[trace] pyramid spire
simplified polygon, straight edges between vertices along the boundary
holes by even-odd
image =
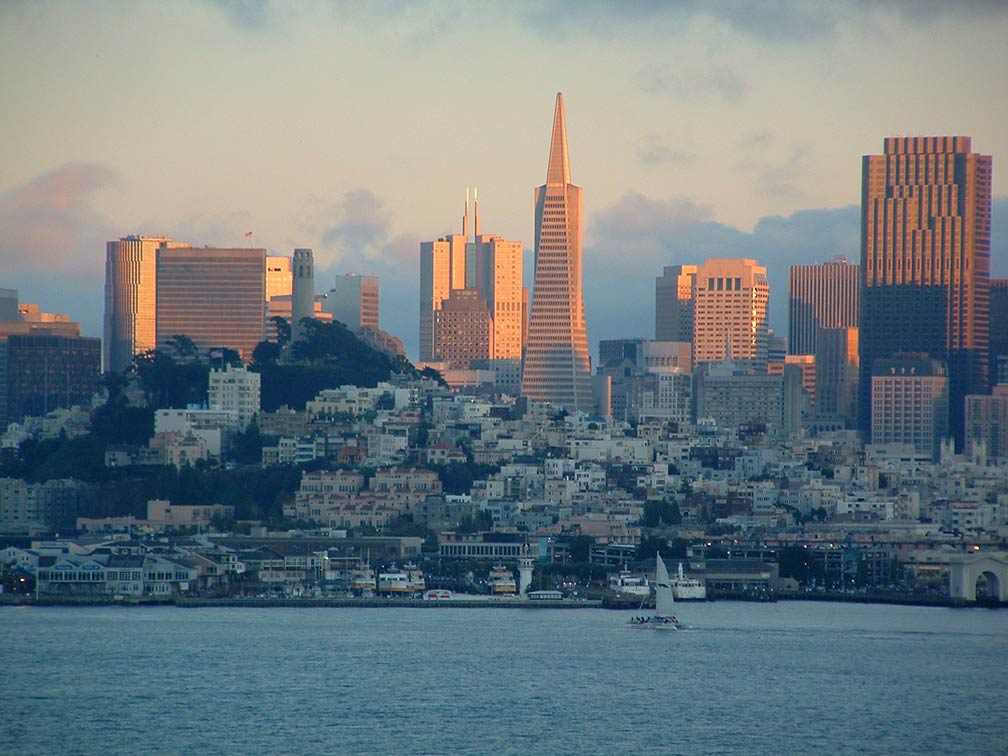
[[[572,183],[569,162],[563,99],[562,92],[557,92],[556,102],[546,184],[551,185],[564,185]]]

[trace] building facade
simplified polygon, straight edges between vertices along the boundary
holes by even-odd
[[[449,369],[469,369],[473,361],[489,359],[493,352],[493,325],[490,313],[480,292],[474,289],[454,290],[437,312],[435,323],[436,338],[435,349],[437,360],[446,364]]]
[[[872,378],[875,361],[900,352],[924,353],[948,365],[948,426],[962,448],[964,395],[982,393],[987,387],[992,158],[971,151],[971,138],[961,136],[885,138],[883,155],[865,155],[862,166],[862,215],[859,424],[863,432],[873,430]]]
[[[211,368],[208,380],[208,407],[212,410],[221,410],[236,413],[237,430],[245,430],[258,414],[261,406],[261,377],[259,373],[248,371],[244,366],[238,367],[226,365],[221,369]]]
[[[746,362],[749,367],[757,372],[766,372],[768,358],[768,334],[767,311],[770,291],[765,268],[752,259],[709,259],[696,269],[695,310],[693,344],[693,366],[708,362],[717,362],[727,359]]]
[[[550,401],[567,409],[591,412],[594,405],[582,283],[582,254],[583,228],[582,189],[571,182],[563,97],[557,93],[546,183],[535,190],[535,270],[527,340],[523,365],[522,394],[532,399]]]
[[[469,236],[469,199],[467,194],[461,234],[448,235],[431,242],[423,242],[420,246],[420,269],[419,362],[435,361],[435,326],[436,314],[453,290],[466,288],[466,246]]]
[[[352,331],[367,327],[378,329],[379,319],[379,280],[376,275],[344,274],[335,276],[334,284],[327,294],[322,309],[331,314],[334,320],[343,323]]]
[[[266,289],[266,255],[264,249],[204,248],[162,248],[158,254],[157,277],[156,325],[157,343],[160,347],[175,335],[187,335],[202,351],[214,347],[224,347],[236,350],[244,361],[249,361],[254,348],[264,337]]]
[[[492,345],[491,358],[495,360],[508,360],[521,359],[525,340],[527,290],[523,285],[523,250],[521,242],[509,241],[497,236],[476,234],[475,240],[467,245],[466,274],[466,288],[480,291],[488,310],[492,323]]]
[[[1001,383],[1008,383],[1008,278],[991,279],[989,315],[989,353],[988,368],[991,386]]]
[[[902,354],[889,358],[876,360],[871,379],[871,391],[872,443],[881,444],[895,443],[912,445],[917,452],[937,458],[940,445],[948,430],[949,383],[945,366],[939,361],[922,354]]]
[[[697,265],[676,265],[664,267],[662,276],[656,277],[655,322],[655,341],[669,341],[692,342],[694,322],[694,296],[696,284]]]
[[[856,328],[858,324],[859,302],[860,266],[841,259],[821,264],[791,266],[789,272],[789,319],[788,352],[795,355],[812,355],[816,354],[818,331],[824,328]]]
[[[971,458],[975,458],[981,450],[989,463],[1008,464],[1008,382],[994,386],[991,395],[967,395],[965,401],[965,410],[966,452]]]
[[[105,371],[121,372],[129,367],[135,355],[154,349],[157,345],[157,262],[159,249],[163,246],[184,246],[172,243],[168,237],[151,237],[135,235],[106,243],[104,328],[103,333],[103,365]]]
[[[101,385],[101,341],[96,338],[36,334],[0,336],[0,423],[4,428],[9,421],[20,421],[26,416],[44,416],[51,410],[76,404],[90,404],[92,397]]]

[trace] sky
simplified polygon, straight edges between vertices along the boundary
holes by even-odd
[[[101,336],[105,242],[129,234],[164,235],[201,246],[249,246],[247,237],[276,255],[311,246],[317,259],[316,287],[323,292],[336,273],[369,273],[381,278],[381,327],[404,339],[409,357],[417,357],[419,243],[460,230],[466,187],[479,187],[481,230],[524,242],[526,278],[531,286],[534,187],[544,182],[555,93],[564,92],[572,175],[585,194],[584,288],[590,340],[654,335],[654,280],[665,265],[702,262],[709,257],[753,257],[769,268],[772,328],[786,336],[787,269],[790,264],[859,259],[861,155],[881,152],[885,135],[971,135],[974,150],[994,156],[993,276],[1008,276],[1008,181],[999,164],[1008,151],[1008,55],[1008,4],[999,0],[765,0],[669,0],[481,3],[465,2],[274,2],[267,0],[28,2],[0,0],[0,154],[0,288],[17,288],[22,299],[81,321],[85,335]]]

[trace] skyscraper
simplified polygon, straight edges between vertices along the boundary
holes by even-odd
[[[884,139],[884,154],[863,157],[859,413],[859,428],[869,434],[875,425],[871,417],[875,404],[869,401],[875,360],[903,352],[924,353],[947,364],[949,427],[962,449],[964,395],[981,393],[987,386],[992,157],[971,152],[970,137],[944,136],[939,137],[892,137]]]
[[[991,387],[995,386],[1000,383],[1008,383],[1008,278],[991,279],[990,300],[989,310],[990,316],[988,369]]]
[[[768,336],[767,313],[769,297],[769,285],[765,268],[752,259],[709,259],[702,265],[697,267],[696,277],[693,349],[693,364],[716,362],[729,358],[737,362],[745,360],[755,372],[766,372],[768,358]]]
[[[521,359],[524,342],[525,301],[527,292],[523,285],[523,250],[521,242],[509,241],[495,235],[482,235],[477,233],[475,240],[467,245],[466,275],[466,288],[479,290],[492,319],[491,359]]]
[[[582,189],[572,184],[566,133],[563,96],[557,93],[546,183],[535,190],[535,262],[534,283],[523,370],[522,393],[529,398],[554,402],[569,410],[591,411],[593,404],[582,283]]]
[[[107,242],[106,261],[103,361],[105,371],[120,372],[129,367],[134,356],[156,347],[157,285],[157,257],[159,248],[163,245],[174,246],[168,237],[150,237],[135,235]]]
[[[469,199],[467,194],[461,234],[454,234],[439,238],[435,241],[421,243],[420,266],[419,361],[432,361],[436,359],[435,331],[436,314],[453,290],[466,288],[466,247],[469,231],[469,220],[468,215]]]
[[[356,330],[367,326],[377,329],[379,324],[379,279],[375,275],[343,274],[335,277],[333,288],[329,291],[323,304],[323,309],[331,314],[334,320],[344,323],[350,330]]]
[[[655,324],[655,341],[665,341],[692,342],[694,323],[694,295],[697,269],[697,265],[676,265],[664,267],[662,276],[656,278]]]
[[[162,248],[158,254],[157,275],[156,330],[158,345],[164,344],[175,335],[187,335],[201,349],[224,347],[238,351],[243,360],[249,361],[255,345],[263,339],[265,314],[266,274],[266,255],[264,249],[221,249],[204,247],[200,248]]]
[[[789,273],[789,326],[788,353],[794,355],[810,355],[816,353],[819,328],[849,328],[858,326],[860,266],[841,259],[821,264],[791,266]]]

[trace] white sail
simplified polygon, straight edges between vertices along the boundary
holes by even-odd
[[[661,617],[669,617],[673,616],[674,608],[674,600],[673,591],[666,566],[658,553],[656,567],[656,616]]]

